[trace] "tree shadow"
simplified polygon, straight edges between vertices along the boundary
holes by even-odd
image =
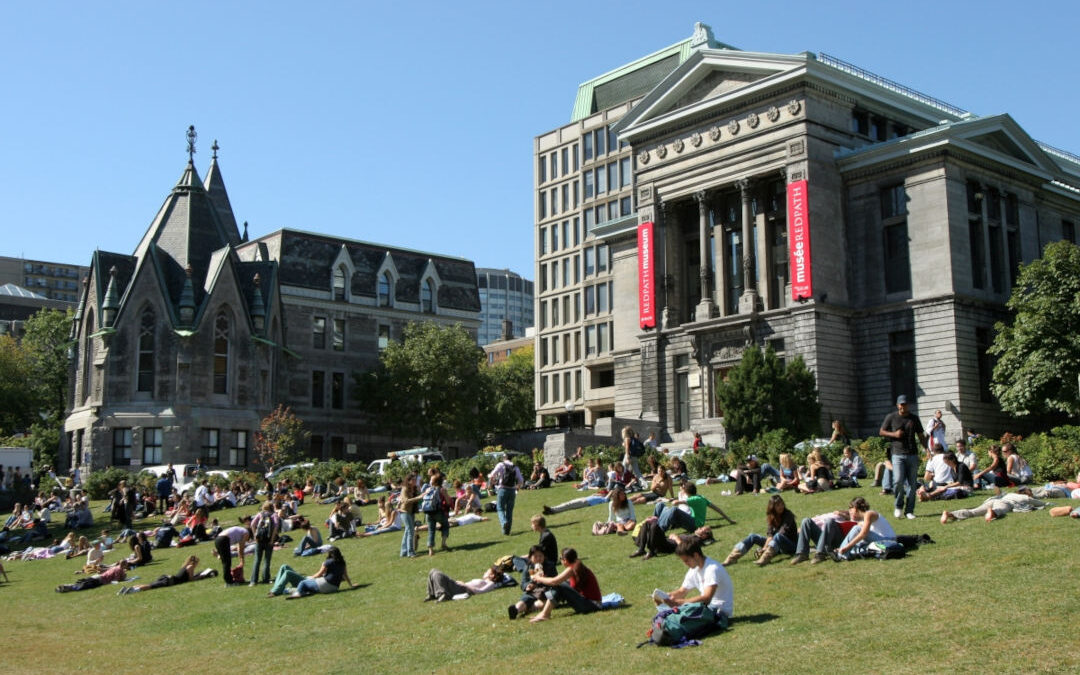
[[[459,551],[469,551],[481,549],[496,545],[496,544],[502,542],[490,541],[486,541],[484,542],[472,542],[453,546],[450,552]]]

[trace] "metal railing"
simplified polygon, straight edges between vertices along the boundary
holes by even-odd
[[[825,53],[818,53],[817,58],[822,63],[885,88],[941,110],[957,117],[969,116],[969,112],[941,100],[871,72]]]

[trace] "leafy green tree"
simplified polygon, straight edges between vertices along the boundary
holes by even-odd
[[[293,413],[290,407],[280,405],[261,421],[260,429],[255,435],[255,453],[262,465],[267,468],[278,467],[296,460],[299,456],[310,433],[304,429],[304,422]]]
[[[483,409],[484,431],[494,431],[529,428],[535,425],[535,387],[534,350],[531,345],[510,354],[507,360],[481,369],[487,388]]]
[[[770,344],[764,351],[755,345],[745,349],[740,364],[728,372],[726,379],[717,383],[717,399],[723,414],[724,425],[730,439],[755,438],[769,431],[783,429],[796,437],[805,438],[816,434],[820,427],[820,407],[814,374],[806,367],[801,355],[792,359],[784,366]]]
[[[27,320],[21,343],[30,368],[31,384],[38,407],[45,419],[55,421],[58,425],[66,408],[69,373],[68,349],[70,345],[71,313],[48,309],[41,309]]]
[[[391,342],[380,356],[380,363],[376,369],[356,376],[356,394],[362,410],[367,413],[373,426],[380,432],[424,441],[434,446],[444,439],[477,439],[480,429],[478,408],[485,396],[485,382],[479,369],[483,353],[466,330],[459,325],[443,326],[430,322],[408,324],[400,341]]]
[[[30,366],[23,350],[17,341],[9,335],[0,335],[0,436],[27,429],[33,420],[35,405],[33,397],[27,395],[27,387],[30,380]]]
[[[1014,314],[1010,324],[999,322],[995,327],[998,334],[988,352],[997,357],[991,388],[1003,410],[1018,416],[1075,414],[1080,406],[1077,381],[1080,374],[1080,248],[1065,240],[1048,245],[1041,258],[1021,267],[1007,306]]]

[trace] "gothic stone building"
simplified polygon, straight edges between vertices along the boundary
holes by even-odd
[[[1075,238],[1075,222],[1080,213],[1080,158],[1035,141],[1007,114],[979,117],[825,55],[749,53],[720,45],[700,23],[694,37],[656,74],[663,51],[581,86],[577,120],[536,139],[537,164],[570,149],[569,185],[582,184],[580,207],[551,218],[547,174],[538,171],[538,238],[565,219],[583,223],[582,247],[605,251],[605,322],[612,337],[606,351],[563,352],[556,357],[586,373],[584,390],[545,386],[546,367],[538,369],[538,411],[557,411],[562,399],[585,408],[588,422],[609,415],[662,429],[676,440],[694,429],[723,440],[723,414],[715,399],[716,386],[749,344],[772,345],[784,359],[800,354],[817,376],[825,429],[829,417],[840,417],[858,435],[874,433],[900,392],[914,398],[921,417],[942,408],[952,439],[965,427],[998,434],[1009,424],[988,392],[992,363],[986,353],[1021,264],[1037,257],[1048,242]],[[538,247],[538,363],[551,364],[551,308],[559,304],[557,280],[539,276],[550,268],[550,237]],[[615,191],[632,190],[632,212],[612,211],[611,152],[632,157],[632,177],[619,176]],[[603,109],[595,93],[635,74],[638,84],[651,72],[653,79],[646,91],[622,88],[634,97]],[[595,323],[587,298],[583,321],[558,322],[570,334]],[[578,261],[567,256],[569,278],[578,279]],[[597,154],[597,138],[607,139],[607,155]]]
[[[470,261],[285,229],[250,242],[238,229],[215,154],[205,181],[201,181],[191,160],[132,255],[95,251],[75,318],[70,412],[65,424],[73,468],[96,469],[111,465],[129,466],[192,462],[201,457],[209,466],[252,467],[254,436],[263,417],[281,402],[292,407],[312,432],[308,455],[314,458],[368,459],[411,440],[379,438],[364,424],[351,395],[353,372],[375,366],[380,349],[413,319],[461,324],[475,335],[480,313],[474,266]]]

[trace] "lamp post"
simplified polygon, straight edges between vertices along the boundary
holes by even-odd
[[[565,407],[567,414],[567,425],[568,431],[572,431],[572,415],[575,409],[575,405],[572,401],[565,403]]]

